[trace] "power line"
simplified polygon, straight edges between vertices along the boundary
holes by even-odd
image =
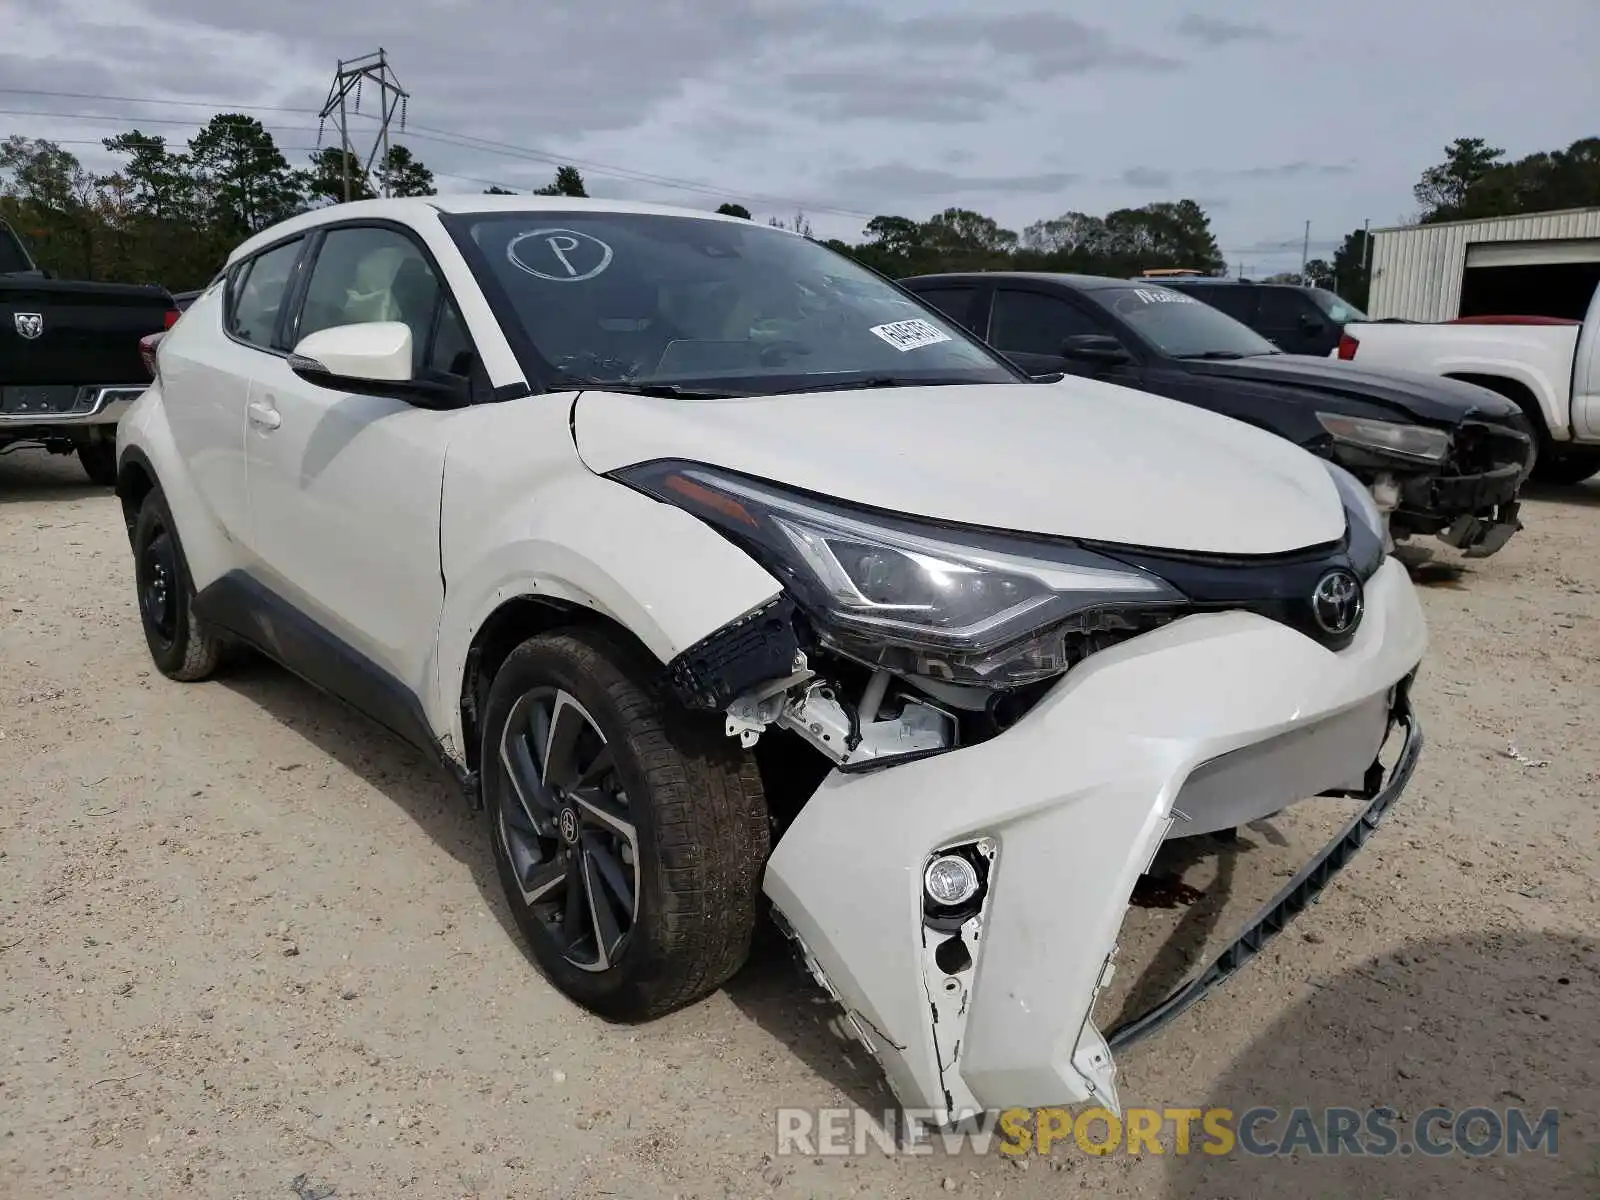
[[[408,136],[466,149],[547,164],[576,166],[592,174],[723,198],[734,196],[762,204],[868,220],[875,214],[784,197],[749,192],[705,182],[626,168],[429,126],[409,124]],[[170,105],[210,109],[215,113],[281,112],[317,116],[320,110],[287,106],[226,104],[194,100],[172,101],[150,97],[117,96],[94,93],[59,92],[14,88],[0,88],[0,94],[22,95],[153,106]],[[125,114],[88,114],[30,110],[0,109],[2,115],[191,126],[201,123],[171,118],[135,117]],[[371,119],[370,114],[353,114]],[[276,127],[288,132],[293,127]]]

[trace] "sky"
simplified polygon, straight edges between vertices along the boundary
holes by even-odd
[[[136,126],[179,143],[218,107],[261,118],[298,166],[319,143],[318,116],[338,62],[383,48],[408,97],[402,140],[435,171],[441,192],[541,186],[561,161],[580,166],[591,194],[713,208],[725,199],[745,204],[760,218],[804,212],[818,236],[859,240],[865,219],[881,212],[922,218],[951,205],[979,210],[1018,232],[1037,219],[1191,197],[1205,206],[1229,265],[1255,277],[1298,267],[1308,220],[1311,257],[1327,256],[1350,229],[1406,223],[1416,212],[1410,188],[1454,137],[1480,136],[1518,156],[1600,133],[1600,88],[1591,58],[1600,38],[1600,0],[1341,0],[1336,5],[1203,0],[987,0],[786,0],[613,0],[531,5],[518,0],[160,0],[0,0],[0,133],[57,139],[97,171],[113,166],[97,139]],[[352,133],[370,146],[374,122],[355,118]]]

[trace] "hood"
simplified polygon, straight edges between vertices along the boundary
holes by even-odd
[[[1333,394],[1391,409],[1398,419],[1453,428],[1472,417],[1498,423],[1513,423],[1520,410],[1513,402],[1486,388],[1437,375],[1389,368],[1371,369],[1346,360],[1287,354],[1218,361],[1187,361],[1184,365],[1189,374],[1284,386],[1306,391],[1309,399]]]
[[[587,390],[576,401],[572,426],[579,455],[600,474],[653,459],[678,458],[719,466],[807,491],[907,515],[1018,532],[1081,538],[1143,547],[1242,555],[1278,553],[1339,540],[1346,530],[1342,503],[1324,463],[1286,440],[1195,407],[1111,385],[1072,377],[1058,384],[998,384],[892,388],[713,400],[666,399]]]

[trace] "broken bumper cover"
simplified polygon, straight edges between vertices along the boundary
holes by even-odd
[[[769,864],[764,887],[817,975],[840,1002],[904,1105],[947,1114],[1094,1100],[1118,1108],[1110,1047],[1090,1021],[1134,886],[1183,812],[1188,784],[1223,795],[1230,781],[1251,797],[1228,816],[1264,816],[1298,799],[1359,784],[1375,760],[1394,709],[1404,721],[1404,685],[1427,645],[1422,612],[1404,569],[1391,558],[1368,583],[1366,615],[1351,646],[1335,653],[1279,622],[1238,611],[1192,616],[1096,655],[1075,669],[1017,724],[990,741],[878,772],[830,775],[784,834]],[[935,852],[973,843],[992,853],[981,913],[960,932],[971,953],[935,959],[935,946],[952,935],[929,928],[923,919],[923,870]],[[1283,898],[1251,927],[1260,935],[1302,901]],[[1398,770],[1382,792],[1385,807],[1405,783]]]
[[[1531,469],[1534,455],[1531,430],[1524,420],[1513,426],[1470,422],[1457,431],[1453,464],[1442,473],[1412,477],[1399,484],[1397,523],[1403,532],[1431,533],[1470,557],[1486,557],[1497,552],[1523,526],[1518,518],[1517,496]]]

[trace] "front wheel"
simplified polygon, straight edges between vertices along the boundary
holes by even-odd
[[[760,881],[769,846],[766,804],[755,762],[710,719],[697,720],[646,688],[647,658],[603,630],[576,628],[536,636],[515,649],[494,677],[485,706],[480,759],[486,815],[499,875],[515,919],[542,971],[569,997],[605,1018],[630,1021],[654,1018],[694,1002],[730,979],[747,958],[760,909]]]

